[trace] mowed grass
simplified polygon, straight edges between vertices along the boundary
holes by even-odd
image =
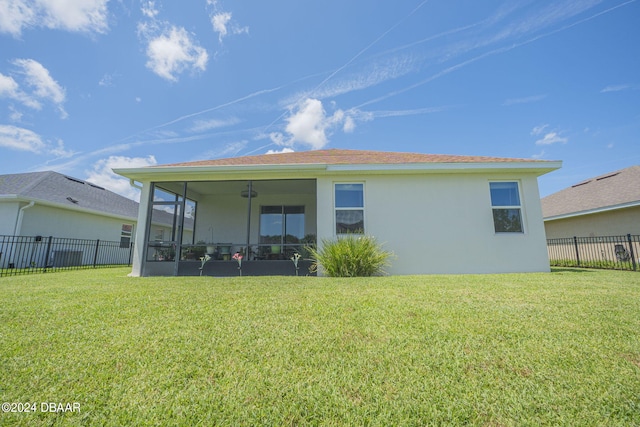
[[[0,401],[37,403],[37,413],[0,413],[0,425],[183,425],[187,426],[322,425],[459,425],[502,426],[552,425],[619,426],[640,425],[640,274],[631,272],[559,269],[549,274],[387,277],[340,279],[307,277],[169,278],[129,278],[127,269],[90,270],[0,279]],[[41,402],[80,403],[80,413],[41,412]]]

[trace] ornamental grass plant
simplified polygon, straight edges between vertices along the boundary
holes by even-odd
[[[383,249],[373,236],[361,235],[347,235],[334,240],[323,240],[320,249],[310,248],[311,257],[314,261],[312,271],[320,269],[327,277],[370,277],[384,274],[384,267],[388,266],[392,253]]]

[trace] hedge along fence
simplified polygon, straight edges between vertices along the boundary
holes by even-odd
[[[133,243],[127,239],[120,241],[111,241],[34,236],[0,236],[0,276],[40,273],[51,271],[81,269],[114,266],[131,265],[133,253]]]
[[[638,265],[640,261],[640,235],[627,234],[622,236],[577,237],[548,239],[547,245],[551,266],[584,267],[638,271]]]

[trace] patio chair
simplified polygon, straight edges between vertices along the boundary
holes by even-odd
[[[630,257],[629,253],[623,244],[616,244],[615,247],[615,254],[618,261],[623,262],[629,261]]]

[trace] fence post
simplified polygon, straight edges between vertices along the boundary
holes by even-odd
[[[96,245],[94,255],[93,264],[93,268],[96,268],[97,260],[99,249],[100,239],[96,240]]]
[[[577,266],[580,267],[580,261],[579,248],[576,235],[572,238],[574,239],[575,252],[576,254]]]
[[[627,234],[627,240],[629,245],[631,258],[633,269],[635,272],[637,269],[637,267],[635,255],[633,246],[633,242],[631,236],[631,234]]]
[[[51,250],[52,241],[53,237],[49,235],[48,239],[46,253],[45,260],[45,264],[43,270],[43,272],[46,272],[49,265]]]
[[[129,264],[127,265],[131,266],[132,265],[133,251],[134,246],[134,242],[130,241],[129,246]]]

